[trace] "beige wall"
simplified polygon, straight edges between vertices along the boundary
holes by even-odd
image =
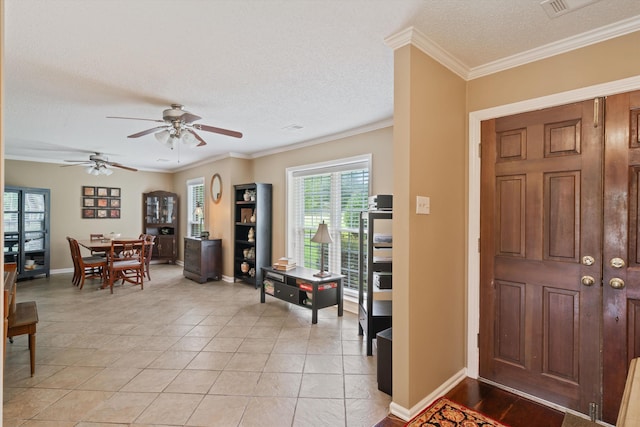
[[[87,238],[90,232],[118,232],[125,236],[136,236],[142,231],[142,193],[155,190],[175,191],[179,195],[180,207],[178,258],[183,259],[183,238],[186,234],[187,202],[187,180],[203,177],[205,184],[205,228],[210,231],[211,238],[221,238],[223,245],[223,275],[233,278],[233,205],[232,200],[233,186],[250,182],[269,182],[273,184],[274,194],[273,257],[279,257],[285,250],[284,211],[285,168],[373,152],[373,166],[372,183],[375,193],[390,193],[392,189],[392,132],[391,127],[379,130],[341,139],[336,141],[297,149],[252,160],[230,157],[216,160],[172,174],[166,173],[116,171],[109,177],[87,175],[82,167],[61,167],[57,164],[40,163],[9,160],[5,162],[5,177],[6,185],[47,188],[51,189],[51,266],[53,270],[72,267],[66,237]],[[81,219],[81,189],[82,185],[117,187],[122,188],[122,207],[120,219]],[[210,194],[211,179],[214,173],[221,174],[223,193],[219,203],[213,203]]]
[[[392,128],[388,127],[382,129],[340,139],[330,142],[306,147],[254,159],[254,176],[255,182],[265,182],[273,184],[273,236],[272,255],[274,259],[287,255],[286,250],[286,231],[285,227],[286,215],[286,168],[357,156],[372,153],[372,172],[371,176],[372,194],[393,194],[393,171]]]
[[[83,167],[62,167],[56,164],[6,160],[4,164],[5,185],[30,187],[47,188],[51,190],[51,215],[50,220],[51,264],[52,270],[68,268],[73,268],[66,236],[82,239],[88,239],[90,233],[100,232],[105,233],[113,232],[120,233],[124,236],[138,236],[142,231],[142,193],[155,190],[173,191],[172,175],[164,173],[142,172],[132,172],[124,170],[115,170],[111,176],[94,176],[86,174]],[[81,186],[96,186],[121,187],[121,219],[82,219],[81,214]]]
[[[394,154],[394,334],[393,347],[394,403],[408,410],[434,391],[440,385],[465,366],[467,256],[466,239],[469,190],[467,181],[469,147],[467,113],[640,75],[640,56],[635,54],[640,44],[640,32],[631,34],[467,82],[462,82],[414,47],[406,46],[395,51]],[[415,195],[431,196],[431,215],[420,217],[415,214]]]
[[[222,159],[212,161],[205,164],[176,173],[173,177],[173,185],[180,198],[180,216],[185,219],[180,222],[179,258],[183,260],[183,249],[182,239],[187,233],[186,219],[188,214],[187,209],[187,189],[186,184],[188,180],[203,177],[205,184],[205,210],[204,229],[210,232],[210,239],[222,239],[223,261],[223,275],[232,278],[233,274],[233,185],[252,182],[252,160],[227,157]],[[212,176],[216,173],[220,174],[222,185],[222,195],[219,203],[214,203],[210,193]]]
[[[232,194],[234,185],[256,182],[272,183],[273,187],[273,202],[272,255],[274,259],[286,255],[286,201],[285,197],[286,179],[286,168],[372,153],[372,194],[389,194],[393,191],[392,148],[392,127],[385,128],[320,144],[307,146],[253,159],[227,158],[210,162],[175,174],[173,183],[182,200],[186,200],[186,183],[188,179],[204,177],[207,200],[205,208],[205,223],[213,238],[221,238],[223,249],[223,274],[229,278],[233,277],[233,203]],[[215,205],[209,196],[211,176],[215,173],[220,173],[223,185],[223,194],[221,202]],[[185,218],[186,212],[185,203],[181,203],[181,217]],[[186,223],[181,221],[181,236],[185,235]],[[178,257],[182,258],[182,246]]]
[[[600,43],[477,79],[468,82],[468,104],[467,111],[471,112],[491,107],[544,96],[640,75],[640,58],[638,54],[640,43],[640,31]]]
[[[395,404],[410,408],[448,379],[464,368],[465,316],[465,158],[465,82],[415,47],[406,46],[395,51],[394,156],[394,211],[393,230],[394,242],[393,349],[393,399]],[[417,195],[430,197],[431,211],[430,215],[416,215],[416,200]]]

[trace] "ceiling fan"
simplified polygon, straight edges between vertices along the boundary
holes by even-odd
[[[112,167],[115,167],[132,171],[137,171],[137,169],[120,164],[116,162],[110,162],[107,156],[97,152],[89,156],[89,160],[65,160],[65,162],[72,162],[75,164],[63,165],[61,167],[88,165],[85,170],[87,174],[96,175],[111,175],[113,172]]]
[[[153,133],[157,140],[173,150],[176,141],[181,141],[187,145],[202,146],[206,145],[206,141],[194,131],[194,129],[216,133],[237,138],[242,138],[242,133],[235,131],[202,124],[195,124],[194,122],[202,118],[185,110],[182,104],[171,104],[171,108],[163,110],[162,119],[150,119],[126,117],[120,117],[108,116],[107,118],[138,120],[142,120],[163,123],[163,125],[148,129],[128,136],[128,138],[136,138]]]

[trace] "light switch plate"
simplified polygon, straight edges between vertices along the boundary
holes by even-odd
[[[416,214],[430,214],[430,198],[425,196],[416,196]]]

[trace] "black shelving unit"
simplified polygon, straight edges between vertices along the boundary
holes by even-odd
[[[376,224],[381,221],[388,221],[387,229],[390,229],[390,222],[392,218],[392,211],[363,211],[361,215],[359,225],[359,312],[359,335],[366,335],[366,355],[372,355],[372,340],[376,338],[376,334],[392,326],[392,300],[375,299],[374,295],[376,288],[374,277],[380,274],[387,275],[392,272],[392,263],[391,256],[392,242],[385,239],[376,241]],[[388,288],[383,290],[377,289],[381,292],[389,292]]]
[[[234,201],[235,205],[234,222],[234,281],[241,281],[251,284],[257,288],[262,284],[262,268],[271,266],[272,262],[272,184],[266,183],[248,183],[234,186]],[[253,236],[249,237],[252,231]]]
[[[18,279],[30,278],[41,275],[49,276],[50,272],[50,189],[6,186],[4,190],[3,200],[4,204],[3,220],[4,224],[4,263],[17,262]]]

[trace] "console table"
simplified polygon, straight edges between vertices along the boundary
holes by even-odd
[[[269,295],[292,304],[312,309],[312,323],[316,325],[318,309],[338,305],[338,316],[343,316],[343,301],[342,274],[333,274],[320,278],[313,275],[317,270],[299,267],[286,271],[277,270],[270,267],[262,267],[263,279],[261,286],[261,303],[265,303],[265,295]]]

